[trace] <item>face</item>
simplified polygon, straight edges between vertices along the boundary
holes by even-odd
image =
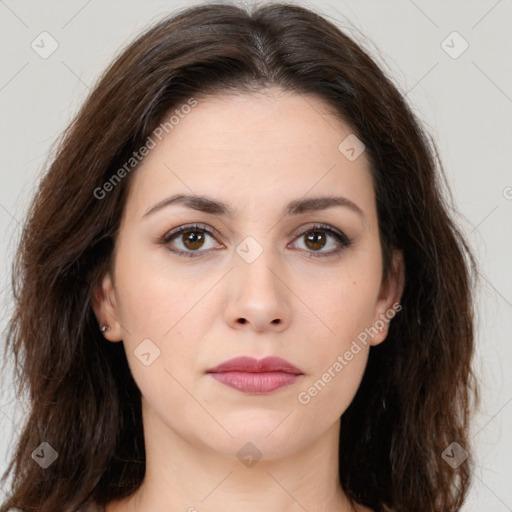
[[[269,459],[288,455],[305,448],[339,425],[339,418],[351,402],[363,376],[370,348],[384,340],[399,296],[400,273],[384,284],[374,189],[365,152],[356,158],[342,143],[353,131],[330,112],[322,99],[274,90],[260,95],[220,96],[200,99],[149,152],[133,176],[115,249],[112,275],[107,274],[95,295],[94,307],[99,323],[111,326],[104,336],[114,343],[122,340],[132,374],[142,393],[144,422],[160,426],[160,431],[180,436],[192,445],[233,457],[249,441]],[[267,356],[282,357],[301,371],[297,376],[275,372],[258,380],[233,372],[227,380],[235,387],[226,384],[207,371],[238,355],[260,359]],[[225,205],[226,213],[213,203],[177,201],[165,205],[165,199],[179,194],[200,196]],[[339,197],[337,204],[310,200],[327,197]],[[401,253],[394,254],[396,268],[403,272]]]

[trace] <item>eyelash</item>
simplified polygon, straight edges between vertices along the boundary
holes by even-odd
[[[340,245],[337,249],[325,253],[315,252],[309,252],[306,257],[317,258],[323,258],[336,256],[344,249],[352,246],[353,242],[345,234],[334,229],[327,225],[321,224],[316,224],[302,232],[295,238],[297,239],[309,233],[318,231],[329,234],[335,238]],[[163,245],[167,245],[172,240],[185,232],[198,231],[206,233],[213,238],[215,236],[215,232],[205,226],[196,224],[182,226],[164,235],[158,242]],[[209,251],[183,251],[172,249],[168,249],[173,253],[181,257],[187,257],[192,258],[201,256],[194,254]]]

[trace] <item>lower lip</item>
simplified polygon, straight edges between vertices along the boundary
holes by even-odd
[[[280,388],[293,384],[300,376],[299,375],[282,372],[253,373],[247,372],[234,371],[230,372],[211,373],[210,375],[218,381],[230,387],[246,393],[250,393],[263,394],[272,392]]]

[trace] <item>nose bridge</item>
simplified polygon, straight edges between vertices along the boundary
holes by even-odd
[[[250,288],[254,290],[271,288],[274,293],[279,293],[279,280],[276,275],[281,267],[276,256],[275,248],[272,247],[272,236],[258,236],[257,240],[255,236],[248,236],[236,247],[235,268],[236,279],[240,279],[244,289]]]
[[[247,236],[236,248],[236,254],[234,258],[234,270],[230,273],[231,285],[230,303],[227,310],[228,322],[247,323],[251,324],[258,330],[263,330],[266,326],[277,324],[282,325],[287,322],[289,311],[289,306],[287,301],[285,281],[277,253],[272,246],[271,236],[261,237],[257,240],[255,236]]]

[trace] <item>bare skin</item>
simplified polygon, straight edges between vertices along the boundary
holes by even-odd
[[[152,149],[134,174],[116,245],[113,275],[107,274],[95,293],[94,308],[99,323],[111,326],[104,336],[111,342],[123,342],[133,376],[141,390],[146,451],[146,477],[141,487],[131,497],[108,504],[107,512],[177,511],[252,512],[354,511],[339,484],[338,449],[341,416],[351,402],[361,382],[371,347],[385,341],[390,321],[377,322],[399,302],[403,277],[403,261],[400,251],[394,254],[395,273],[388,282],[382,282],[382,264],[375,195],[365,152],[351,162],[337,147],[353,131],[329,112],[320,98],[273,90],[261,95],[227,96],[199,99],[197,105]],[[242,392],[215,381],[206,371],[224,361],[240,355],[260,358],[271,354],[288,360],[304,373],[292,384],[263,395]],[[169,205],[144,216],[157,203],[177,193],[203,195],[228,204],[236,213],[232,218],[194,210],[182,204]],[[329,195],[342,196],[355,203],[362,213],[343,206],[285,216],[284,209],[291,201]],[[165,243],[157,242],[177,227],[197,224],[212,231],[213,235],[196,228]],[[346,248],[330,232],[311,228],[320,223],[346,235],[353,243]],[[160,350],[159,356],[146,366],[134,352],[144,339],[152,340],[145,351],[146,362]],[[378,325],[380,329],[355,351],[353,343],[366,328]],[[250,467],[236,455],[245,446],[253,458],[262,457]],[[333,369],[336,360],[352,349],[341,370]],[[307,392],[320,378],[325,385],[316,394]],[[194,257],[181,256],[171,250],[186,252]],[[257,256],[248,263],[243,255]],[[370,511],[359,505],[357,512]]]

